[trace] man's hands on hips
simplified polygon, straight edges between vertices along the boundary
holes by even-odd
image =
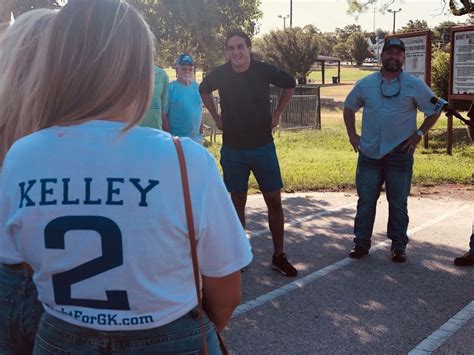
[[[275,112],[272,117],[271,125],[272,135],[275,133],[277,127],[278,127],[280,119],[280,115],[282,114],[278,114]]]
[[[220,130],[222,131],[223,129],[222,120],[220,115],[215,116],[217,117],[213,117],[216,124],[216,127]]]
[[[279,125],[280,117],[281,114],[277,113],[274,113],[272,117],[271,126],[272,129],[276,128]]]
[[[422,137],[414,133],[407,139],[405,144],[402,148],[403,151],[408,152],[414,152],[418,143],[421,141]]]
[[[360,136],[356,134],[351,134],[350,136],[349,134],[349,139],[350,143],[352,146],[355,152],[359,152],[360,140]]]
[[[360,146],[360,136],[356,133],[355,120],[355,112],[350,109],[346,107],[344,107],[343,114],[344,121],[349,139],[351,145],[356,153],[359,152]]]

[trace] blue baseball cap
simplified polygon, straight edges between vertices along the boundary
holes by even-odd
[[[179,65],[194,65],[193,58],[188,54],[183,54],[179,55],[176,61],[176,64]]]
[[[383,47],[382,52],[392,47],[397,47],[401,48],[405,53],[405,47],[404,43],[401,39],[394,37],[386,40]]]

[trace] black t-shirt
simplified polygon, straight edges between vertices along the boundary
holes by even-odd
[[[271,123],[270,84],[285,89],[294,88],[296,84],[294,79],[287,73],[270,64],[258,61],[251,60],[249,69],[244,72],[235,72],[229,62],[214,69],[205,77],[199,88],[200,93],[209,94],[218,89],[220,99],[221,115],[223,126],[223,144],[238,149],[250,149],[259,147],[273,141],[271,130]]]

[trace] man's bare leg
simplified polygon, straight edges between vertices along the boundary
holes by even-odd
[[[268,221],[270,230],[272,234],[272,237],[274,249],[274,255],[277,256],[283,253],[284,249],[284,214],[282,206],[281,197],[281,193],[280,189],[275,191],[263,193],[263,196],[267,206],[268,210]]]
[[[284,252],[284,214],[282,206],[280,189],[269,193],[263,193],[264,198],[268,208],[268,217],[269,225],[272,235],[274,249],[274,253],[272,259],[272,268],[280,272],[284,275],[290,277],[296,277],[298,273],[296,268],[289,262],[285,253]]]
[[[243,227],[245,230],[245,223],[246,225],[245,216],[245,208],[247,200],[247,192],[241,193],[239,193],[231,192],[231,198],[236,211]]]

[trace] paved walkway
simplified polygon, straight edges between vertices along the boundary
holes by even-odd
[[[271,237],[267,227],[265,205],[260,195],[250,196],[247,209],[248,232],[253,248],[254,260],[243,276],[243,301],[236,311],[230,326],[223,334],[233,354],[474,354],[474,268],[461,268],[453,266],[452,259],[466,251],[473,221],[474,191],[467,191],[463,199],[457,198],[420,195],[409,199],[410,222],[409,233],[411,239],[407,251],[407,263],[395,264],[390,259],[390,244],[385,235],[388,208],[383,194],[380,199],[374,231],[373,246],[368,257],[358,261],[347,257],[352,245],[352,232],[357,196],[353,193],[308,193],[288,194],[283,197],[286,213],[286,251],[290,259],[301,272],[296,279],[287,278],[270,269],[272,249]]]

